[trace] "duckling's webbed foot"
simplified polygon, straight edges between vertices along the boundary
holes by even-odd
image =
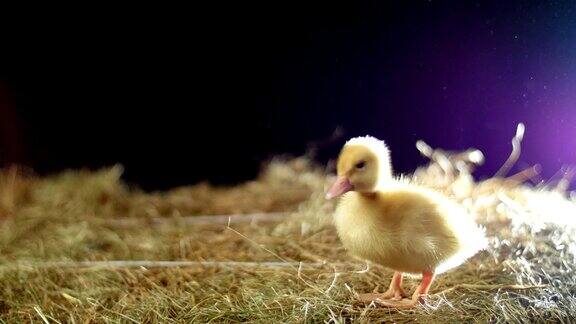
[[[408,294],[402,289],[403,273],[401,272],[395,272],[391,281],[389,288],[383,295],[383,299],[401,300],[405,297],[408,297]]]
[[[358,294],[356,297],[358,301],[368,304],[372,302],[379,303],[389,298],[382,293],[364,293],[362,294]]]
[[[404,291],[402,287],[399,287],[394,289],[390,288],[384,293],[383,292],[382,297],[385,299],[397,300],[401,300],[406,297],[408,297],[408,294]]]
[[[358,294],[357,299],[362,302],[367,303],[375,302],[380,303],[385,300],[392,300],[399,301],[408,296],[408,294],[403,290],[402,285],[403,274],[400,272],[395,272],[391,281],[390,285],[388,289],[385,293],[372,293]]]
[[[417,306],[421,304],[425,304],[425,299],[428,293],[429,288],[434,278],[434,272],[424,272],[423,275],[421,284],[417,288],[412,297],[412,299],[398,299],[400,300],[392,299],[377,299],[375,302],[382,306],[390,307],[395,308],[412,308]]]
[[[413,308],[421,304],[424,304],[424,300],[423,297],[425,296],[420,296],[419,298],[413,299],[415,298],[411,299],[406,298],[398,300],[388,299],[379,299],[375,301],[378,305],[393,308]]]

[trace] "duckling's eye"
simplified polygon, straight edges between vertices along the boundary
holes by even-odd
[[[358,169],[362,169],[364,168],[366,163],[364,162],[366,161],[361,161],[359,162],[354,166]]]

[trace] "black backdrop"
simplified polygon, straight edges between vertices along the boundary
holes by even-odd
[[[312,142],[321,143],[316,158],[323,163],[335,155],[346,137],[369,134],[385,139],[391,146],[395,169],[406,173],[422,162],[413,144],[421,138],[433,145],[457,150],[475,146],[485,151],[488,163],[479,170],[481,176],[490,176],[507,157],[517,122],[524,121],[528,127],[520,168],[541,162],[546,177],[576,160],[576,20],[576,6],[570,1],[539,2],[521,1],[425,1],[395,2],[377,1],[340,4],[332,2],[221,3],[189,7],[29,8],[21,18],[4,20],[0,68],[1,160],[5,163],[25,163],[41,174],[68,168],[97,167],[120,163],[126,167],[125,179],[148,189],[159,189],[206,180],[218,183],[233,183],[254,177],[262,161],[280,153],[302,154]],[[336,130],[342,131],[342,137],[328,140]],[[3,18],[15,18],[6,9]]]

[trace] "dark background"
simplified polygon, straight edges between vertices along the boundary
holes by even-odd
[[[3,22],[0,59],[0,159],[3,164],[26,164],[42,175],[69,168],[95,168],[121,162],[125,167],[125,179],[146,189],[160,189],[207,180],[216,183],[233,183],[254,177],[262,162],[279,153],[298,155],[314,146],[317,160],[323,163],[335,156],[347,137],[371,134],[389,142],[396,171],[408,172],[424,161],[413,146],[418,139],[425,139],[431,145],[457,150],[474,146],[485,152],[487,163],[477,171],[480,178],[492,175],[507,157],[518,121],[527,124],[523,154],[515,170],[540,162],[546,179],[565,165],[576,165],[576,6],[573,1],[379,1],[339,4],[329,2],[218,3],[185,7],[154,7],[28,8],[15,18],[10,10],[1,10]],[[337,129],[343,136],[329,140]]]

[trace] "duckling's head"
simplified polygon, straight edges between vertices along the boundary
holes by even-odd
[[[392,174],[390,160],[390,152],[384,142],[370,136],[352,138],[346,143],[340,153],[337,164],[337,179],[327,193],[325,198],[330,199],[339,196],[349,191],[355,191],[365,193],[369,193],[373,192],[381,185],[392,179]]]

